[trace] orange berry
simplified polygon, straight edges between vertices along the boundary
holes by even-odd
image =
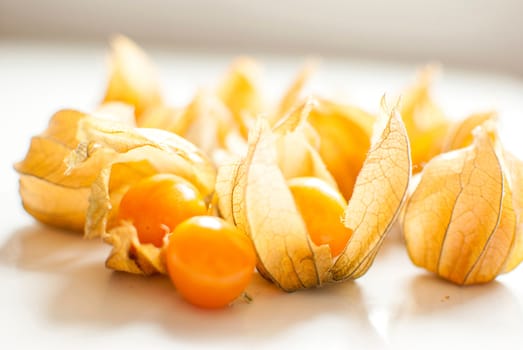
[[[170,236],[166,252],[166,259],[169,276],[182,297],[194,305],[205,308],[217,308],[226,306],[240,295],[251,281],[256,262],[256,255],[250,239],[233,225],[219,218],[210,216],[197,216],[189,219],[178,225]]]
[[[289,180],[288,184],[294,199],[296,205],[304,221],[310,237],[313,242],[318,246],[328,244],[331,250],[332,256],[338,256],[343,250],[353,232],[342,224],[342,219],[346,205],[345,200],[342,195],[324,181],[320,179],[312,177],[300,177]]]
[[[171,174],[158,174],[143,179],[130,188],[122,198],[119,208],[118,219],[131,222],[136,229],[141,243],[151,243],[158,247],[162,247],[164,236],[169,233],[180,223],[189,217],[207,214],[207,207],[205,202],[197,188],[185,179]]]

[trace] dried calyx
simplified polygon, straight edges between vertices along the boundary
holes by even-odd
[[[422,173],[420,182],[408,201],[403,220],[403,227],[407,248],[411,259],[415,264],[457,284],[473,284],[491,281],[499,274],[510,271],[518,265],[523,258],[523,225],[521,218],[523,207],[523,200],[520,195],[523,189],[523,163],[502,147],[492,122],[488,122],[474,129],[473,136],[464,136],[471,125],[485,117],[479,116],[474,120],[465,121],[449,142],[455,147],[462,147],[457,150],[441,154],[427,163]]]
[[[307,218],[303,218],[287,181],[295,177],[311,176],[321,179],[337,191],[336,184],[315,150],[308,142],[306,120],[310,111],[310,103],[306,103],[291,114],[273,130],[264,119],[259,119],[249,135],[249,148],[246,156],[219,169],[216,187],[221,215],[236,225],[252,239],[258,256],[258,269],[261,274],[284,290],[288,291],[319,286],[328,283],[357,278],[365,273],[371,265],[383,240],[403,202],[410,177],[410,162],[408,140],[400,117],[395,109],[390,110],[384,106],[384,113],[376,122],[370,149],[355,182],[352,195],[343,212],[343,224],[350,232],[350,236],[340,255],[334,256],[329,244],[316,245],[308,231]],[[310,166],[298,173],[289,173],[279,160],[283,157],[292,161],[294,152],[297,158],[308,157]],[[314,203],[321,207],[325,203]]]

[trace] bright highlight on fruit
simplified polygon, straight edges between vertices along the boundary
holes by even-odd
[[[159,248],[163,245],[164,236],[173,231],[178,224],[190,217],[207,214],[207,206],[198,189],[184,178],[170,174],[157,174],[142,180],[130,188],[123,197],[120,203],[118,218],[129,222],[136,228],[140,243],[150,243]]]
[[[210,216],[197,216],[189,219],[177,226],[170,237],[166,252],[166,262],[169,275],[177,289],[184,299],[197,306],[205,308],[218,308],[226,306],[243,292],[251,280],[256,262],[256,255],[250,239],[233,225],[219,218]]]
[[[294,199],[296,205],[306,225],[311,240],[318,246],[328,244],[331,250],[332,256],[338,256],[343,250],[353,232],[344,226],[342,220],[346,204],[342,195],[322,180],[314,177],[300,177],[289,180],[288,184]]]

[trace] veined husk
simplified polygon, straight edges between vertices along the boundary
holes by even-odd
[[[337,257],[332,257],[328,245],[316,246],[310,239],[303,220],[298,211],[286,182],[286,177],[279,165],[281,138],[302,136],[306,140],[305,134],[300,129],[300,124],[284,133],[272,130],[264,119],[259,119],[250,134],[247,156],[233,163],[219,168],[216,186],[221,214],[249,236],[253,241],[258,257],[258,269],[261,274],[285,291],[292,291],[304,288],[317,287],[327,283],[357,278],[364,274],[371,265],[382,242],[403,202],[409,182],[411,168],[407,135],[399,115],[394,108],[378,119],[368,155],[357,178],[352,196],[345,211],[343,222],[353,233],[343,252]],[[320,176],[320,166],[310,167],[311,176]],[[307,176],[301,172],[298,176]]]
[[[190,181],[210,203],[213,195],[215,178],[215,168],[204,154],[195,146],[179,136],[163,130],[142,128],[127,128],[121,124],[88,119],[80,122],[78,128],[78,137],[82,142],[69,156],[67,160],[71,171],[83,167],[86,163],[93,162],[100,154],[104,155],[105,163],[98,173],[91,187],[85,227],[85,236],[89,238],[101,236],[105,241],[114,247],[106,263],[109,268],[134,273],[150,274],[165,271],[164,265],[160,260],[161,250],[149,244],[140,244],[134,227],[116,220],[121,198],[133,184],[145,177],[160,173],[169,173],[178,175]],[[85,152],[90,149],[95,151]]]
[[[133,126],[134,120],[131,109],[119,104],[107,104],[91,115],[73,110],[63,110],[58,112],[52,117],[46,130],[41,134],[33,137],[27,154],[24,160],[15,164],[15,169],[20,175],[20,194],[25,210],[39,221],[49,225],[75,231],[82,231],[84,227],[91,187],[99,172],[110,157],[105,151],[98,152],[97,157],[89,160],[67,173],[67,165],[64,161],[71,151],[77,148],[80,142],[77,137],[78,124],[84,120],[90,120],[109,119]],[[89,153],[95,150],[91,147],[86,147],[85,152]]]
[[[428,162],[421,174],[420,182],[408,201],[403,219],[403,229],[407,248],[411,259],[415,264],[457,284],[473,284],[491,281],[498,275],[511,270],[517,266],[523,258],[523,223],[521,219],[523,212],[523,200],[519,194],[523,191],[523,163],[503,149],[491,123],[487,123],[474,130],[473,143],[469,146],[455,151],[442,154]],[[467,143],[466,137],[457,137],[455,144]]]
[[[135,114],[138,124],[142,115],[147,109],[163,104],[160,87],[155,69],[153,65],[144,51],[130,39],[121,35],[117,35],[111,41],[111,53],[109,59],[109,66],[110,72],[106,92],[102,102],[120,102],[128,104],[135,108]]]

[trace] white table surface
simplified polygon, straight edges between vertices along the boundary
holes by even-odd
[[[146,278],[109,271],[102,264],[110,248],[97,241],[86,241],[77,235],[43,226],[37,223],[22,209],[17,191],[17,176],[12,167],[14,162],[22,159],[28,147],[30,136],[42,131],[53,113],[61,108],[70,107],[86,111],[92,110],[102,95],[106,77],[104,47],[92,45],[0,41],[0,167],[0,341],[2,349],[34,348],[45,349],[71,349],[118,348],[133,349],[222,348],[226,349],[265,348],[437,349],[461,347],[465,349],[518,348],[523,342],[523,267],[485,286],[458,287],[434,277],[410,263],[397,231],[390,234],[370,271],[357,281],[320,289],[285,294],[257,276],[248,291],[254,300],[251,304],[239,303],[221,311],[206,311],[195,308],[181,300],[167,278],[160,277]],[[449,114],[458,118],[475,111],[496,109],[501,113],[502,135],[507,146],[522,158],[523,81],[507,76],[447,69],[435,85],[435,96]],[[411,66],[341,59],[326,59],[311,89],[329,96],[342,97],[375,112],[380,98],[384,92],[396,93],[413,79],[415,68]],[[156,49],[150,52],[158,65],[168,100],[176,104],[187,102],[198,86],[211,85],[219,78],[232,56],[227,54],[190,53]],[[267,87],[273,97],[280,93],[303,58],[263,56],[267,72]]]

